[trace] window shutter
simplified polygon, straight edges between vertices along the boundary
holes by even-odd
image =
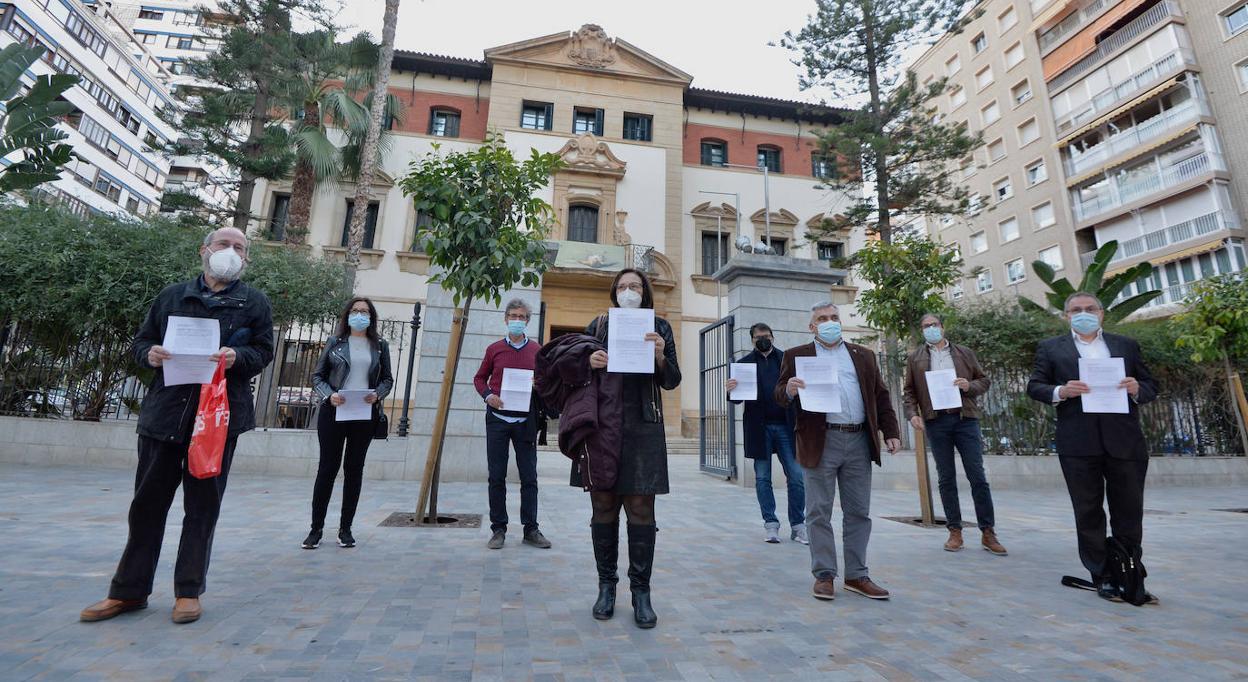
[[[598,136],[602,136],[604,127],[604,109],[595,109],[594,134]]]
[[[459,137],[460,133],[460,115],[456,114],[448,115],[447,122],[446,137]]]
[[[553,103],[544,104],[545,118],[545,125],[544,129],[549,131],[553,129]]]
[[[701,165],[711,165],[711,159],[710,146],[705,142],[701,144]]]

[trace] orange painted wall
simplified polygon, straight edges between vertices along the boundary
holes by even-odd
[[[761,145],[771,145],[781,149],[781,170],[784,175],[812,177],[811,157],[816,148],[815,142],[804,127],[802,137],[765,132],[745,130],[701,124],[689,123],[684,127],[683,163],[698,166],[701,162],[701,142],[705,137],[723,141],[727,148],[727,163],[754,165],[757,161],[757,147]]]
[[[1098,34],[1136,8],[1149,0],[1124,0],[1116,6],[1072,36],[1065,42],[1042,59],[1043,77],[1047,82],[1093,51],[1096,47],[1095,39]]]
[[[454,109],[460,112],[460,130],[459,139],[478,141],[484,140],[488,115],[489,100],[483,96],[479,100],[475,97],[400,88],[389,88],[390,93],[403,104],[403,124],[395,126],[394,131],[427,134],[431,110],[435,107]]]

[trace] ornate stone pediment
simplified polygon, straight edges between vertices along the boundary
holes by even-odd
[[[566,54],[569,60],[577,64],[593,68],[604,68],[616,62],[616,50],[614,42],[608,37],[605,31],[601,26],[594,24],[585,24],[573,34],[569,41]]]
[[[587,24],[572,32],[562,32],[499,46],[485,50],[485,60],[495,66],[503,65],[589,71],[609,71],[613,77],[634,78],[686,87],[692,80],[692,76],[620,38],[610,38],[602,27],[594,24]]]
[[[558,154],[566,164],[565,171],[588,173],[600,175],[623,176],[626,170],[626,163],[617,158],[607,144],[591,134],[586,133],[570,140],[559,150]]]
[[[794,214],[786,209],[781,208],[777,211],[773,210],[770,215],[770,221],[772,225],[780,224],[778,225],[794,226],[798,224],[799,218]],[[750,222],[761,224],[768,221],[762,208],[754,213],[750,217]]]

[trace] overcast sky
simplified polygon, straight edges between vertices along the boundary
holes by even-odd
[[[692,75],[695,87],[813,102],[818,97],[798,90],[798,68],[791,64],[789,51],[766,44],[779,39],[786,30],[799,30],[814,7],[813,0],[728,1],[724,0],[527,0],[404,0],[401,6],[395,46],[400,49],[481,60],[484,49],[576,28],[586,23],[600,24],[611,37],[619,37]],[[339,17],[340,23],[368,31],[380,39],[383,0],[345,0],[346,9]]]

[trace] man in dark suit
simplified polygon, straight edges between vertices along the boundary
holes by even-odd
[[[900,447],[900,427],[873,351],[842,340],[839,310],[830,301],[814,305],[809,326],[815,341],[789,350],[784,357],[775,391],[776,402],[785,408],[792,404],[802,407],[799,391],[807,386],[796,374],[797,358],[815,357],[832,361],[840,397],[840,410],[834,413],[814,412],[800,408],[796,420],[797,458],[803,469],[806,485],[807,513],[806,518],[815,582],[812,592],[815,599],[828,600],[834,599],[834,579],[837,574],[837,556],[834,530],[830,523],[836,492],[840,492],[843,518],[844,588],[872,599],[889,599],[889,592],[870,579],[865,557],[872,524],[870,519],[871,463],[881,465],[879,435],[881,431],[890,454]]]
[[[764,542],[779,543],[779,521],[776,515],[776,505],[771,476],[771,457],[774,452],[778,457],[787,481],[788,520],[791,530],[791,540],[809,545],[805,523],[805,494],[803,473],[797,464],[794,443],[795,409],[780,406],[775,399],[775,391],[785,351],[774,347],[773,332],[767,324],[759,322],[749,327],[754,350],[736,362],[756,365],[757,396],[744,400],[743,418],[744,456],[754,462],[756,494],[765,526]],[[737,379],[729,379],[726,386],[729,393],[737,388]],[[736,405],[743,401],[729,399]]]
[[[1108,578],[1104,503],[1107,498],[1113,535],[1132,547],[1142,544],[1143,493],[1149,457],[1139,418],[1138,406],[1156,399],[1157,386],[1144,363],[1138,343],[1131,338],[1103,332],[1104,307],[1096,296],[1086,292],[1076,292],[1065,300],[1064,317],[1070,322],[1072,333],[1045,340],[1037,348],[1034,369],[1028,384],[1028,395],[1039,402],[1055,405],[1057,416],[1056,448],[1074,511],[1080,557],[1103,599],[1119,600],[1118,588]],[[1093,389],[1080,379],[1079,358],[1104,358],[1123,357],[1126,377],[1117,387],[1128,391],[1128,414],[1084,412],[1080,397]]]

